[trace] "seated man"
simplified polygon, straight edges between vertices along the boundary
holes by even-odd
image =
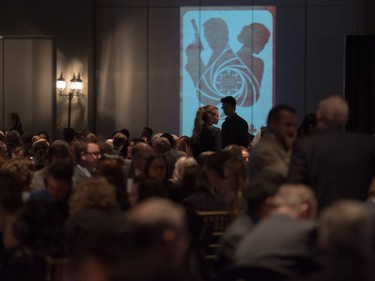
[[[252,181],[248,188],[246,196],[246,211],[238,215],[235,219],[226,229],[224,234],[220,240],[220,246],[217,253],[218,255],[218,261],[221,268],[227,267],[232,265],[234,260],[234,255],[238,245],[241,241],[256,225],[260,221],[269,216],[269,215],[273,209],[273,198],[282,182],[282,179],[275,177],[271,174],[264,173],[263,175],[259,175],[255,181]]]
[[[101,153],[99,145],[95,142],[88,140],[82,141],[77,141],[74,145],[73,149],[75,161],[76,161],[76,165],[74,168],[74,172],[73,181],[74,185],[76,185],[83,180],[91,177],[94,173],[98,162],[101,157]]]
[[[111,216],[96,215],[91,218],[96,220],[98,226],[93,226],[77,244],[77,251],[73,257],[76,265],[75,280],[95,280],[106,281],[110,280],[133,281],[154,281],[158,280],[169,281],[185,280],[182,270],[188,245],[184,213],[181,208],[168,200],[154,198],[143,202],[132,210],[128,216]]]
[[[312,238],[315,231],[316,225],[314,219],[316,215],[317,204],[313,193],[307,186],[286,184],[281,186],[279,191],[275,195],[273,202],[275,208],[271,215],[262,221],[251,231],[250,231],[240,243],[235,254],[235,264],[238,266],[253,266],[269,270],[287,276],[292,276],[302,270],[308,270],[316,265],[313,261],[314,243]]]
[[[68,215],[68,200],[71,193],[72,183],[73,169],[72,164],[62,161],[56,161],[48,168],[47,173],[47,184],[46,188],[35,190],[30,193],[30,198],[42,201],[50,205],[62,216],[66,218]]]
[[[121,152],[124,147],[126,144],[127,140],[126,135],[120,132],[117,132],[113,137],[113,148],[116,155],[121,155]]]
[[[0,193],[0,238],[2,239],[2,243],[0,243],[0,254],[3,255],[4,243],[7,248],[8,241],[7,236],[12,237],[12,225],[15,217],[17,213],[22,207],[22,195],[23,185],[21,180],[14,175],[2,169],[0,171],[0,180],[1,184]]]
[[[139,142],[134,145],[131,152],[132,156],[132,160],[128,161],[125,162],[124,171],[125,174],[127,178],[131,178],[133,179],[144,174],[145,170],[146,161],[153,155],[155,154],[154,149],[153,151],[152,147],[147,144],[142,142]]]
[[[184,210],[179,206],[168,200],[160,198],[151,198],[136,206],[130,213],[130,218],[135,224],[140,237],[138,241],[140,243],[135,249],[134,257],[139,259],[138,260],[148,272],[137,272],[129,269],[129,274],[134,274],[136,275],[128,280],[183,280],[180,274],[184,273],[183,269],[188,248],[188,243],[187,228]],[[125,274],[126,278],[129,275]]]
[[[61,161],[65,161],[69,163],[72,161],[70,149],[69,145],[65,141],[57,140],[56,141],[52,143],[52,145],[48,147],[47,151],[46,156],[47,165],[43,168],[34,172],[34,173],[31,184],[31,190],[46,188],[46,175],[49,165],[56,161],[60,160]]]
[[[373,220],[369,211],[361,201],[344,199],[337,201],[323,210],[320,218],[318,230],[318,238],[320,249],[323,254],[324,267],[320,271],[313,275],[309,275],[304,279],[300,278],[297,280],[324,281],[337,281],[341,280],[350,281],[370,281],[375,280],[374,263],[374,233]]]

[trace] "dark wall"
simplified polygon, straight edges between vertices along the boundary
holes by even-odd
[[[55,55],[54,40],[49,37],[36,37],[24,36],[20,37],[12,36],[2,36],[0,40],[0,106],[2,114],[0,114],[0,124],[2,130],[10,130],[10,125],[7,119],[7,115],[11,112],[19,112],[25,133],[31,132],[46,131],[48,135],[54,138],[55,116],[54,114],[56,99],[51,93],[55,91],[54,79],[55,69]]]
[[[360,21],[362,29],[362,34],[367,35],[374,35],[375,33],[375,20],[374,16],[375,10],[375,1],[371,0],[361,0],[360,3],[360,11],[359,13]]]
[[[0,35],[49,35],[55,38],[57,53],[57,76],[62,70],[67,81],[73,74],[80,72],[84,81],[83,98],[73,103],[72,122],[74,129],[85,127],[96,130],[100,136],[109,136],[113,130],[128,127],[135,137],[143,126],[148,125],[156,131],[166,131],[179,134],[179,53],[180,47],[179,34],[179,6],[276,5],[277,9],[276,26],[276,103],[289,103],[298,109],[300,116],[314,110],[319,99],[327,94],[343,92],[343,74],[344,40],[346,34],[352,35],[374,32],[373,6],[373,0],[264,0],[260,1],[238,0],[99,0],[68,0],[63,2],[42,0],[2,0],[0,4]],[[67,123],[67,104],[57,99],[56,114],[58,136]]]
[[[147,125],[158,131],[164,131],[179,134],[179,127],[180,47],[180,6],[221,6],[276,5],[276,103],[287,103],[297,108],[301,119],[306,113],[314,111],[319,100],[329,94],[343,94],[344,39],[346,34],[355,35],[359,33],[359,6],[357,0],[312,0],[308,1],[292,0],[247,1],[243,0],[229,1],[220,0],[140,1],[118,1],[105,0],[97,2],[97,72],[100,73],[98,92],[97,130],[105,135],[109,135],[113,130],[125,127],[139,135],[140,128]]]
[[[57,57],[56,72],[59,75],[62,70],[66,81],[70,80],[74,74],[80,73],[84,83],[83,93],[85,94],[80,101],[73,101],[72,108],[72,126],[77,129],[84,127],[93,127],[93,122],[91,119],[93,108],[92,106],[94,94],[93,64],[94,32],[94,1],[88,0],[72,1],[74,0],[62,1],[34,0],[33,1],[23,0],[15,0],[9,1],[5,0],[0,2],[0,35],[42,35],[53,36],[55,40]],[[61,135],[61,130],[67,126],[67,114],[68,106],[66,101],[58,99],[55,111],[57,123],[56,125],[57,131],[57,136]]]

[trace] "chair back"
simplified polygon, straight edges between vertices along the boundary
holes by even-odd
[[[67,281],[71,280],[70,275],[70,260],[66,258],[53,258],[47,255],[46,260],[46,273],[45,280],[48,281]]]
[[[227,211],[198,211],[197,213],[203,220],[205,224],[206,228],[209,233],[206,245],[206,252],[205,259],[216,259],[216,251],[219,246],[219,241],[221,237],[224,233],[226,226],[231,222],[232,218],[232,214]]]
[[[228,269],[222,273],[218,279],[218,281],[284,281],[288,279],[288,276],[272,270],[265,268],[254,266],[235,266]]]

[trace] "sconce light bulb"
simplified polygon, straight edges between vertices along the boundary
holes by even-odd
[[[70,89],[74,91],[77,90],[77,81],[75,75],[76,74],[73,74],[73,78],[69,81],[71,82]]]
[[[80,77],[80,73],[79,73],[77,78],[76,81],[76,88],[78,91],[82,90],[83,86],[83,82],[81,78]]]
[[[63,79],[63,75],[61,71],[60,77],[57,80],[56,85],[57,89],[61,92],[64,91],[66,86],[66,82],[64,78]]]

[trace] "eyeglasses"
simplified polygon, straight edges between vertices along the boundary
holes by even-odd
[[[86,153],[91,155],[94,156],[100,156],[101,154],[102,153],[97,151],[95,152],[86,152]]]

